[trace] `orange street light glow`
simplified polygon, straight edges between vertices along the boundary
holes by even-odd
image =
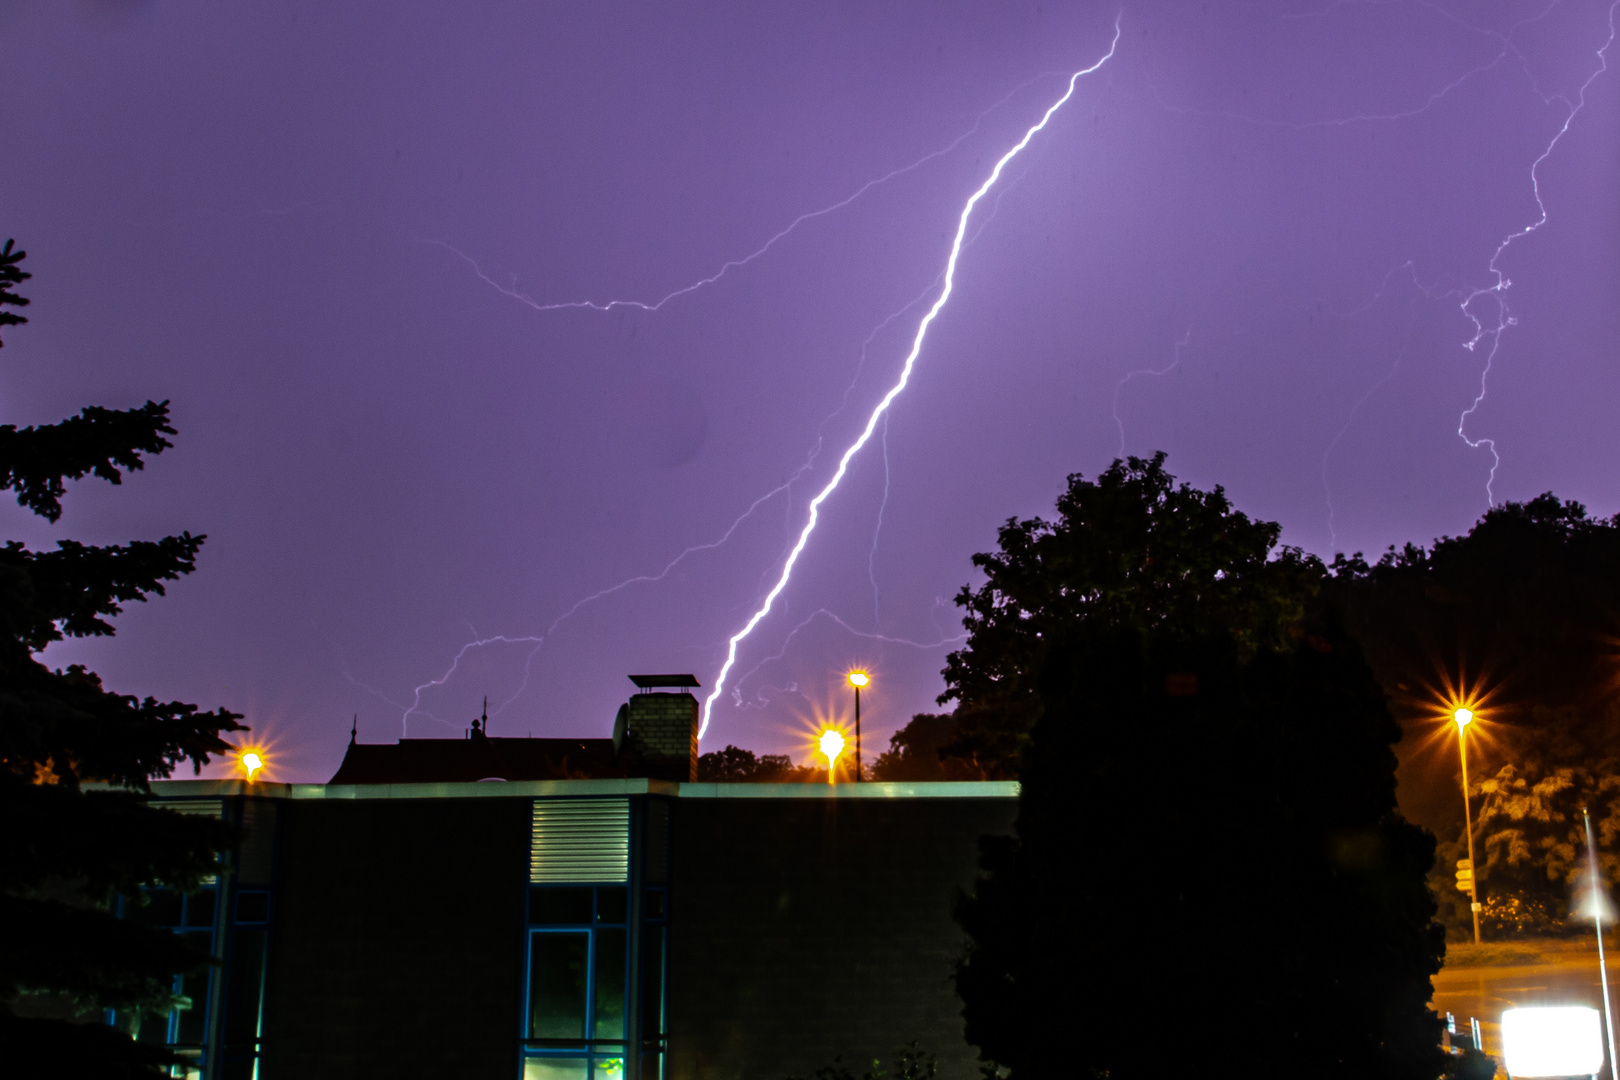
[[[1464,707],[1455,708],[1453,718],[1460,728],[1464,727],[1472,721],[1474,716],[1472,710]]]
[[[849,684],[858,689],[866,687],[870,681],[868,674],[863,671],[857,670],[849,673],[847,677]]]
[[[831,785],[834,781],[836,759],[843,751],[845,747],[845,740],[840,731],[830,728],[823,731],[819,738],[818,744],[821,751],[827,758],[829,767],[828,781]]]
[[[264,767],[264,760],[258,752],[250,749],[243,752],[240,756],[240,764],[247,774],[247,780],[252,781],[256,773]]]

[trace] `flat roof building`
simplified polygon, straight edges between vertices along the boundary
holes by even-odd
[[[977,1075],[950,976],[964,939],[950,916],[954,894],[974,880],[979,836],[1009,832],[1016,807],[1016,783],[707,784],[695,782],[696,700],[689,694],[643,693],[621,709],[613,740],[406,739],[395,747],[352,746],[332,783],[310,785],[231,781],[168,781],[153,784],[154,801],[191,812],[217,814],[242,825],[245,839],[219,880],[199,894],[141,908],[178,933],[207,934],[223,966],[189,992],[194,1007],[143,1027],[138,1036],[183,1047],[206,1078],[462,1077],[495,1080],[699,1080],[807,1075],[839,1054],[852,1063],[888,1056],[912,1039],[939,1055],[942,1076]],[[427,743],[439,743],[440,781],[424,781],[434,756]],[[555,768],[569,779],[502,776]]]

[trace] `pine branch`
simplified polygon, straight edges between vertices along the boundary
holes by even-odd
[[[0,633],[36,652],[64,637],[110,636],[116,631],[106,620],[121,613],[123,603],[145,600],[149,594],[164,595],[163,582],[176,580],[195,569],[195,558],[206,537],[185,533],[155,541],[138,541],[119,546],[96,547],[60,540],[56,552],[34,552],[13,541],[0,548]]]
[[[31,273],[21,270],[20,263],[26,256],[26,251],[14,250],[14,240],[8,239],[0,253],[0,326],[24,324],[28,321],[26,317],[4,310],[5,305],[27,306],[31,301],[13,292],[13,287],[32,277]]]
[[[19,504],[54,522],[60,517],[65,480],[77,480],[91,473],[115,485],[121,483],[122,471],[136,471],[144,468],[143,454],[156,455],[173,445],[163,436],[177,434],[169,421],[169,402],[148,402],[139,409],[115,410],[92,406],[57,424],[18,429],[13,425],[0,425],[0,489],[15,490]]]
[[[206,877],[220,872],[217,852],[233,845],[235,830],[221,821],[151,806],[142,797],[122,791],[74,791],[61,784],[37,784],[0,771],[0,818],[9,824],[0,834],[0,890],[34,890],[56,881],[71,880],[87,901],[108,902],[117,894],[133,894],[141,885],[159,881],[184,892],[199,886]]]

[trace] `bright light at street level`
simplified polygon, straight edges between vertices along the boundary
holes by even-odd
[[[1473,720],[1474,716],[1473,712],[1469,708],[1459,707],[1454,710],[1453,717],[1459,728],[1459,730],[1467,725]]]
[[[819,748],[828,761],[829,771],[828,783],[833,784],[836,759],[843,751],[846,744],[842,733],[835,729],[830,728],[823,731],[818,740]]]
[[[849,673],[847,677],[850,684],[858,689],[863,688],[869,685],[870,679],[866,672],[860,670],[856,670]]]
[[[1604,1058],[1599,1011],[1588,1006],[1509,1008],[1501,1016],[1504,1063],[1510,1075],[1519,1077],[1595,1075],[1603,1065]]]
[[[264,760],[258,751],[250,749],[242,752],[239,759],[242,768],[246,771],[248,780],[253,780],[256,773],[264,767]]]

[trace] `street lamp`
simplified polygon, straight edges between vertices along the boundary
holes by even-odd
[[[866,672],[857,669],[849,673],[847,677],[849,684],[855,689],[855,755],[856,761],[855,780],[860,782],[862,770],[860,690],[870,684],[870,677]]]
[[[829,786],[834,783],[835,767],[836,759],[843,751],[845,747],[845,741],[841,733],[836,728],[828,728],[821,733],[818,746],[827,759],[829,768],[828,779]]]
[[[247,750],[240,755],[240,765],[246,770],[247,778],[250,782],[254,779],[255,774],[263,768],[264,763],[260,754],[253,750]]]
[[[1477,898],[1477,882],[1472,832],[1466,759],[1466,742],[1465,729],[1474,718],[1473,712],[1465,707],[1457,707],[1452,714],[1458,731],[1462,789],[1465,811],[1465,829],[1467,837],[1468,863],[1468,883],[1475,943],[1480,944],[1479,914],[1482,906]]]

